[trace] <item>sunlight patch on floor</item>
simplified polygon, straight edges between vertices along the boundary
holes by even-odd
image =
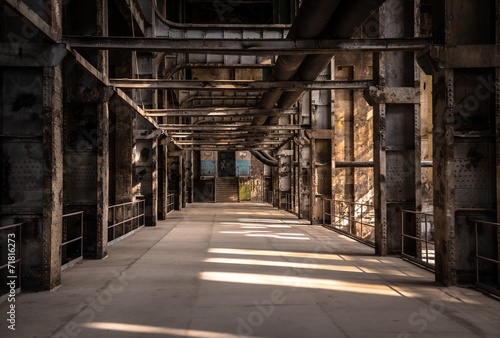
[[[169,335],[173,335],[181,337],[204,338],[232,338],[241,337],[239,335],[217,332],[184,329],[172,328],[155,326],[139,325],[121,323],[101,322],[96,322],[94,323],[84,323],[79,325],[82,327],[92,329],[110,331],[116,331],[129,333],[146,334]]]
[[[243,265],[262,266],[279,267],[299,269],[318,270],[349,272],[364,273],[359,269],[352,266],[347,266],[329,265],[321,264],[303,263],[283,261],[274,261],[258,260],[248,259],[226,258],[208,258],[203,261],[209,263],[228,264]]]
[[[389,296],[401,296],[385,285],[350,282],[314,278],[282,275],[284,276],[262,274],[239,273],[231,272],[222,272],[208,271],[200,273],[200,279],[207,281],[259,285],[278,286],[294,288],[302,288],[326,290],[348,292],[353,293]]]
[[[322,254],[303,252],[272,251],[266,250],[253,250],[245,249],[223,248],[209,248],[208,253],[220,254],[241,255],[267,256],[276,257],[283,257],[304,258],[313,259],[336,260],[344,260],[335,254]]]

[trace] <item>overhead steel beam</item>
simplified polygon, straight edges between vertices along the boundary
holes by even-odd
[[[181,145],[241,145],[239,144],[248,145],[252,145],[257,142],[240,140],[224,139],[219,140],[183,140],[185,141],[176,140],[175,143]],[[258,142],[259,145],[279,145],[282,141],[275,140],[277,141],[266,141]]]
[[[209,95],[202,95],[204,96],[196,95],[190,95],[186,100],[181,103],[181,108],[186,108],[186,105],[195,101],[205,101],[209,100],[211,101],[246,101],[246,106],[239,106],[235,103],[230,107],[238,107],[243,108],[245,107],[256,106],[260,97],[261,96],[231,96]],[[222,106],[229,107],[228,102],[223,104],[212,104],[206,107]],[[195,107],[205,107],[207,106],[201,105],[195,105]],[[230,92],[235,94],[238,92]],[[252,101],[249,105],[249,101]]]
[[[372,168],[374,167],[374,163],[373,161],[361,162],[356,162],[353,161],[349,162],[335,162],[335,167],[338,168]],[[422,161],[421,164],[422,167],[432,168],[433,166],[433,162],[431,161]]]
[[[298,113],[297,109],[270,109],[248,108],[232,108],[217,107],[213,108],[204,108],[182,109],[152,109],[146,110],[146,115],[150,117],[217,117],[240,116],[268,115],[267,116],[278,114],[291,115]]]
[[[221,145],[219,146],[178,146],[181,148],[185,150],[189,150],[210,151],[241,151],[262,150],[272,150],[276,149],[276,146],[267,145],[263,146],[244,146],[246,145],[234,146]]]
[[[165,78],[168,79],[172,77],[176,72],[186,69],[256,69],[271,68],[275,66],[271,63],[267,64],[235,64],[213,63],[185,63],[183,64],[178,64],[169,69],[164,75]]]
[[[159,127],[164,130],[169,131],[178,131],[182,130],[189,131],[195,131],[212,132],[216,133],[220,131],[265,131],[288,130],[301,130],[301,126],[285,125],[262,126],[240,125],[182,125],[160,124]]]
[[[261,139],[282,139],[297,135],[294,133],[281,133],[279,134],[269,133],[266,135],[256,136],[250,135],[246,133],[236,132],[217,132],[211,133],[183,132],[169,132],[168,135],[173,138],[180,139],[208,139],[206,138],[217,139],[232,138],[249,139],[253,140],[254,139],[260,140]]]
[[[213,90],[256,91],[268,91],[274,89],[279,89],[283,91],[323,90],[344,89],[365,89],[374,85],[374,81],[255,81],[251,80],[247,81],[241,80],[236,81],[232,80],[184,80],[180,81],[176,80],[154,79],[111,79],[110,84],[118,88],[137,89],[162,89],[208,91]]]
[[[238,55],[259,55],[294,54],[328,54],[339,51],[419,51],[430,45],[432,41],[428,39],[414,38],[390,39],[336,39],[320,40],[300,39],[296,40],[270,39],[187,39],[152,38],[111,37],[93,37],[65,36],[62,40],[74,48],[96,50],[127,50],[176,53],[209,54]]]

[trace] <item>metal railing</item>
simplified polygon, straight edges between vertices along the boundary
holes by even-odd
[[[108,234],[108,245],[111,245],[129,235],[136,230],[144,226],[145,226],[145,200],[140,200],[138,201],[125,203],[114,205],[109,207]]]
[[[434,270],[435,264],[434,224],[434,220],[432,214],[407,210],[401,210],[402,244],[402,258],[421,265],[431,270]]]
[[[373,205],[366,204],[347,201],[335,200],[322,197],[322,216],[323,226],[338,231],[366,244],[373,246],[375,242],[375,215]]]
[[[500,251],[495,242],[493,246],[495,253],[491,254],[497,257],[496,258],[488,257],[482,253],[488,246],[480,245],[479,235],[481,234],[491,240],[497,242],[500,235],[500,224],[497,223],[479,220],[469,220],[474,223],[475,248],[476,268],[476,286],[500,297],[500,260],[498,259],[500,255]],[[482,271],[489,272],[487,275],[494,280],[485,280],[488,276],[480,276]],[[488,271],[488,265],[492,264],[496,265],[496,269]],[[492,233],[488,233],[485,227],[494,227]],[[479,263],[483,261],[483,265]]]
[[[21,291],[21,279],[22,273],[21,269],[22,249],[22,223],[12,225],[0,227],[0,247],[2,248],[0,264],[2,264],[0,267],[0,279],[1,283],[0,288],[0,303],[8,299],[10,291],[18,293]],[[13,282],[13,288],[8,283]]]
[[[175,194],[172,193],[167,195],[167,214],[172,213],[170,212],[174,211],[175,207],[174,198],[175,200]]]
[[[61,269],[64,270],[75,264],[77,262],[83,260],[83,221],[84,211],[77,212],[66,214],[62,216],[62,230],[61,253]]]
[[[297,195],[289,193],[285,193],[284,200],[282,203],[282,208],[287,211],[291,213],[298,213],[297,206],[298,204]]]

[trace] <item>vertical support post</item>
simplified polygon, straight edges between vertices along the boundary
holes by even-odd
[[[386,110],[385,104],[379,104],[374,107],[374,183],[375,191],[374,195],[375,217],[375,250],[377,255],[385,256],[388,254],[387,231],[387,190],[386,179],[387,173],[386,144]]]
[[[109,173],[110,169],[109,164],[109,103],[106,90],[102,89],[101,100],[98,104],[97,109],[97,117],[99,132],[97,147],[97,203],[96,256],[97,259],[101,259],[107,256],[107,246],[108,240],[107,235],[109,199]]]
[[[434,207],[436,260],[435,268],[436,280],[448,284],[456,284],[455,253],[455,215],[453,187],[455,183],[454,174],[454,105],[454,70],[448,69],[434,75],[434,88],[439,90],[434,90],[433,138],[434,142],[433,153],[434,162],[433,179],[436,184],[434,191]]]
[[[117,204],[124,203],[132,201],[133,179],[133,149],[134,145],[133,128],[133,113],[131,109],[127,107],[121,100],[114,100],[112,105],[113,115],[115,116],[114,123],[110,128],[114,133],[115,142],[114,147],[109,151],[114,151],[115,166],[114,175],[110,181],[113,181],[115,194],[114,201]]]
[[[152,202],[151,211],[151,226],[156,226],[158,219],[158,192],[159,194],[158,184],[158,138],[154,138],[151,142],[152,151],[151,166],[152,174],[151,172],[152,178],[151,185],[152,185],[151,189],[152,193],[151,200],[152,198],[151,204]]]
[[[315,203],[317,187],[317,179],[318,181],[316,166],[315,162],[316,146],[316,139],[311,137],[309,148],[309,164],[310,162],[309,176],[308,174],[309,179],[307,183],[308,187],[308,196],[307,194],[309,204],[307,210],[309,219],[312,225],[314,222],[314,214],[315,216],[314,210],[316,203]]]
[[[63,176],[62,113],[62,100],[63,96],[62,87],[62,71],[61,66],[44,68],[43,73],[43,155],[44,159],[43,172],[43,200],[42,257],[42,289],[49,290],[60,284],[61,278],[61,258],[63,201],[62,202]]]
[[[401,228],[397,210],[403,208],[419,211],[421,207],[420,130],[419,103],[408,103],[397,97],[390,101],[383,100],[376,103],[374,109],[374,136],[375,146],[374,153],[376,228],[376,252],[381,255],[396,254],[401,254]],[[375,65],[378,71],[378,84],[382,87],[410,87],[415,88],[416,92],[420,89],[420,72],[416,66],[414,52],[380,52],[375,59]],[[418,37],[419,21],[418,0],[408,1],[388,0],[380,8],[380,35],[384,38]]]
[[[496,144],[496,187],[496,203],[497,217],[496,221],[500,223],[500,183],[499,185],[500,179],[500,65],[497,65],[496,72],[496,112],[495,116],[496,126],[496,138],[495,136]],[[500,44],[500,0],[496,0],[496,41],[497,45]],[[500,259],[500,228],[497,227],[497,248],[498,246],[497,255],[497,259]],[[500,283],[500,266],[498,266],[498,270],[497,277]]]
[[[167,159],[167,155],[168,147],[165,141],[161,141],[158,146],[158,191],[159,189],[158,196],[158,219],[165,220],[168,213],[168,182]]]
[[[310,185],[309,180],[311,168],[310,155],[310,149],[308,145],[299,145],[298,164],[298,193],[300,201],[299,214],[300,219],[309,219],[309,204],[310,206],[309,197],[309,187]]]
[[[108,0],[97,0],[97,28],[96,35],[103,37],[108,37],[109,33],[108,22]],[[99,69],[103,75],[105,80],[109,79],[108,78],[109,68],[109,51],[105,50],[98,51],[97,65]]]

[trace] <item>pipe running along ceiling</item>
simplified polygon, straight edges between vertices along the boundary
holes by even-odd
[[[357,1],[347,0],[304,0],[288,34],[287,39],[308,38],[335,38],[344,39],[351,38],[357,29],[362,25],[365,20],[383,4],[386,0],[361,0]],[[284,81],[288,80],[303,81],[314,81],[330,62],[334,55],[330,54],[323,55],[279,55],[272,73],[272,80]],[[276,90],[264,93],[259,103],[259,107],[267,109],[278,108],[290,108],[302,95],[304,91],[284,92]],[[252,125],[273,125],[278,123],[280,115],[270,116],[260,116],[253,118]],[[254,151],[253,153],[258,159],[265,157],[272,166],[278,166],[278,160],[268,158],[268,154],[263,151]]]

